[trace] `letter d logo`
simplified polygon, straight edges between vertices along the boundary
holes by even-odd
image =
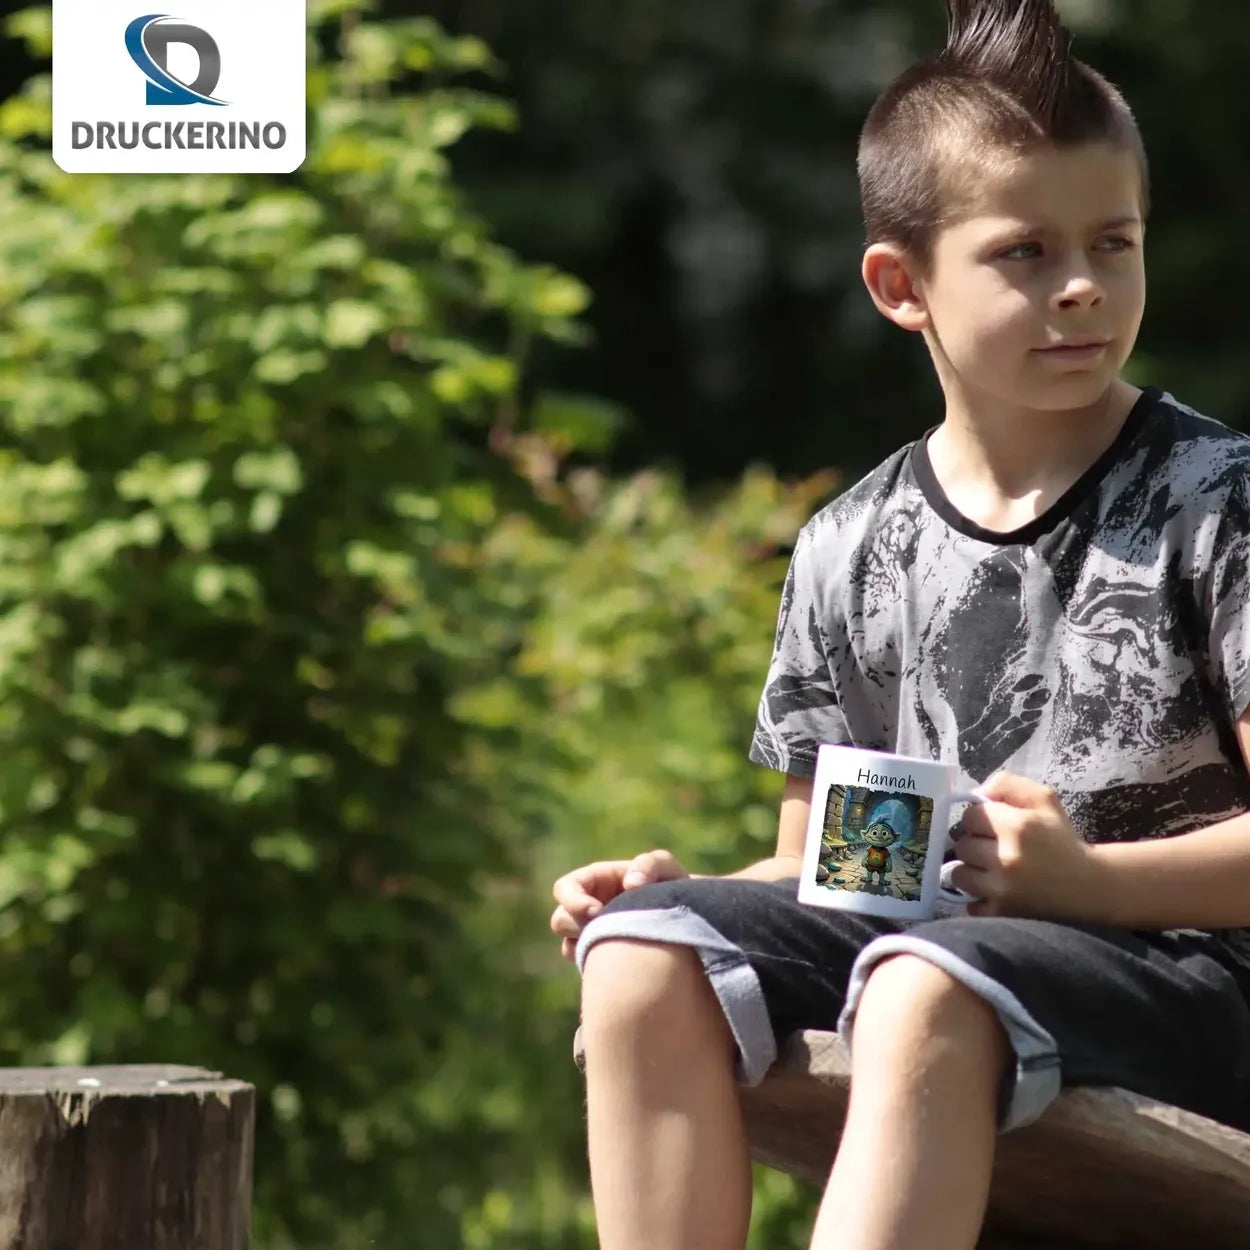
[[[125,34],[126,49],[147,80],[147,105],[227,104],[211,95],[219,82],[222,62],[218,44],[207,31],[169,16],[152,14],[137,18],[128,25]],[[186,44],[196,52],[199,63],[198,75],[192,83],[185,83],[173,76],[168,69],[168,49],[174,43]]]
[[[52,15],[52,157],[58,167],[68,173],[167,174],[287,174],[300,167],[308,151],[307,58],[310,46],[306,0],[43,0]],[[332,0],[331,6],[357,5],[365,0]]]

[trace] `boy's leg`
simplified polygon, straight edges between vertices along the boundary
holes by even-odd
[[[972,1250],[978,1238],[986,1204],[997,1133],[999,1095],[1012,1049],[993,1007],[932,963],[903,954],[882,963],[867,981],[857,1012],[849,1108],[838,1154],[816,1222],[811,1250]]]
[[[1147,933],[1026,918],[952,917],[919,924],[868,944],[855,962],[839,1026],[857,1065],[863,1060],[857,1014],[877,974],[896,956],[910,954],[939,968],[994,1008],[1012,1047],[999,1105],[999,1128],[1006,1131],[1037,1119],[1064,1085],[1114,1085],[1238,1127],[1250,1127],[1250,996],[1209,937],[1183,933]]]
[[[601,1250],[742,1250],[751,1210],[751,1169],[736,1092],[734,1039],[696,953],[689,948],[607,940],[589,952],[584,966],[583,1013],[590,1173]]]
[[[577,957],[583,973],[583,1023],[592,1183],[601,1245],[607,1250],[741,1250],[749,1222],[751,1177],[735,1085],[761,1080],[776,1055],[776,1040],[801,1027],[834,1029],[853,960],[866,943],[897,925],[798,905],[795,884],[705,879],[657,883],[628,892],[610,903],[584,930]]]
[[[893,1070],[880,1062],[895,1026],[873,1022],[880,1014],[889,1019],[889,981],[875,977],[903,954],[934,966],[991,1007],[1011,1043],[996,1116],[1000,1131],[1034,1120],[1064,1084],[1115,1084],[1243,1128],[1250,1128],[1250,994],[1226,968],[1209,941],[1186,935],[1151,935],[1014,918],[950,918],[907,927],[799,905],[794,898],[794,884],[721,880],[663,882],[620,896],[586,927],[579,948],[579,966],[585,967],[588,950],[603,938],[631,938],[694,950],[735,1042],[737,1080],[756,1083],[775,1059],[775,1042],[797,1028],[840,1028],[852,1049],[855,1085],[867,1096],[876,1080],[883,1082],[877,1098],[888,1097]],[[853,1135],[839,1159],[836,1198],[890,1213],[891,1194],[866,1189],[853,1165],[868,1149]],[[850,1134],[877,1118],[872,1098],[853,1100]],[[923,1067],[911,1084],[934,1095],[955,1082]],[[668,1062],[660,1018],[645,1030],[661,1068]],[[961,1109],[930,1102],[933,1125],[956,1126]],[[976,1038],[979,1028],[971,1012],[960,1028]],[[653,1013],[636,1005],[638,1030]],[[860,1035],[858,1017],[867,1002],[866,1034]],[[980,1112],[967,1107],[973,1137]],[[933,1167],[959,1162],[934,1154]]]
[[[852,1092],[848,1120],[813,1245],[841,1250],[972,1250],[983,1214],[996,1131],[1025,1124],[1039,1116],[1063,1084],[1113,1084],[1240,1127],[1250,1127],[1250,997],[1202,935],[1148,934],[1030,919],[961,917],[927,922],[870,943],[856,960],[841,1025],[852,1049]],[[919,976],[914,964],[931,964],[932,977]]]

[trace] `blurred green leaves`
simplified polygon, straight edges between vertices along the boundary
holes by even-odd
[[[455,716],[452,696],[506,672],[534,594],[491,583],[481,555],[505,517],[528,517],[537,528],[567,528],[507,448],[523,418],[517,398],[528,349],[545,336],[569,341],[588,296],[579,282],[502,249],[450,185],[444,150],[473,126],[512,124],[507,106],[451,82],[457,73],[495,68],[480,42],[447,36],[431,21],[369,22],[362,4],[313,5],[313,148],[298,177],[71,177],[47,158],[48,86],[39,80],[0,107],[0,938],[8,969],[0,1002],[0,1046],[11,1063],[169,1059],[216,1065],[259,1086],[256,1244],[271,1247],[408,1246],[414,1224],[452,1246],[487,1179],[471,1183],[458,1206],[412,1180],[436,1157],[471,1155],[475,1129],[455,1117],[446,1130],[461,1155],[424,1122],[419,1091],[466,1011],[464,980],[484,984],[492,952],[466,935],[481,877],[516,873],[523,859],[491,819],[466,760],[496,750],[491,734]],[[11,18],[8,31],[43,46],[47,8]],[[489,448],[474,430],[501,430]]]
[[[582,860],[668,844],[693,868],[711,872],[768,852],[780,782],[744,761],[790,538],[833,481],[788,488],[759,471],[722,496],[694,502],[664,473],[611,482],[592,466],[627,422],[625,412],[590,395],[525,390],[535,350],[584,342],[589,292],[578,279],[503,248],[450,182],[446,149],[474,127],[511,127],[511,108],[456,79],[500,70],[484,45],[425,20],[373,21],[358,0],[313,1],[310,61],[313,139],[307,164],[292,178],[69,176],[48,159],[49,94],[42,80],[0,106],[0,702],[0,1063],[178,1061],[215,1066],[258,1085],[255,1245],[262,1250],[378,1249],[591,1246],[578,1076],[569,1059],[577,983],[546,928],[550,879]],[[8,29],[40,45],[46,8],[12,18]]]

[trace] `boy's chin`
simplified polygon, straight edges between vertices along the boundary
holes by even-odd
[[[1001,406],[1005,410],[1024,409],[1040,412],[1062,413],[1098,405],[1119,382],[1118,376],[1100,371],[1098,376],[1067,376],[1044,380],[1040,385],[1035,378],[1013,382],[1002,378],[988,379],[981,385],[964,386],[965,402],[976,408]],[[953,396],[947,391],[948,405]]]
[[[1016,387],[1006,386],[998,392],[1004,404],[1025,407],[1042,412],[1063,412],[1095,405],[1104,400],[1119,381],[1117,373],[1106,369],[1094,371],[1065,373],[1041,380],[1032,378]]]

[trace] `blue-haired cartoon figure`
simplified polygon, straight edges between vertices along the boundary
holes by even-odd
[[[875,876],[878,887],[885,887],[894,862],[889,848],[898,843],[905,843],[912,837],[916,823],[915,806],[890,796],[869,807],[867,824],[860,835],[868,845],[863,862],[865,886],[870,887]]]
[[[933,799],[924,796],[852,786],[833,785],[828,793],[821,849],[815,874],[817,883],[833,890],[861,891],[904,899],[918,899],[928,844]]]
[[[877,818],[863,830],[862,836],[868,847],[865,853],[863,863],[866,883],[871,884],[875,874],[879,886],[885,886],[887,877],[892,866],[892,859],[888,848],[896,842],[901,836],[886,819]]]

